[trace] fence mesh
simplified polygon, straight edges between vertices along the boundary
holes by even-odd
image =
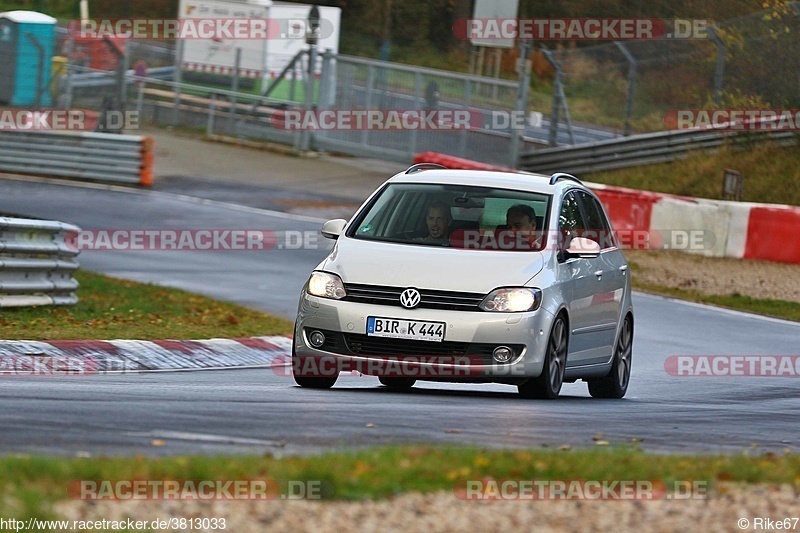
[[[541,125],[526,125],[522,153],[543,145],[581,144],[633,133],[665,130],[670,125],[663,120],[672,110],[704,108],[800,107],[800,3],[790,3],[726,21],[709,21],[708,34],[690,39],[666,39],[590,45],[573,43],[553,50],[537,50],[534,57],[549,67],[534,78],[527,109],[543,113]],[[301,146],[301,133],[275,128],[274,112],[305,106],[307,58],[302,56],[279,83],[259,69],[258,51],[250,47],[241,51],[241,69],[234,75],[230,49],[211,50],[227,59],[215,63],[214,58],[177,57],[180,47],[173,42],[132,40],[116,43],[118,54],[105,41],[75,41],[61,28],[55,54],[67,57],[74,68],[57,70],[51,86],[57,105],[99,110],[141,109],[143,120],[242,137],[275,140]],[[481,126],[470,130],[334,130],[313,132],[314,147],[406,161],[419,152],[436,151],[494,164],[512,165],[512,130],[496,120],[514,110],[517,93],[516,82],[339,55],[327,59],[318,55],[313,100],[316,109],[362,110],[464,110],[481,117]],[[123,90],[120,86],[121,72],[147,65],[148,82],[135,82],[128,76]],[[176,85],[167,83],[180,73],[179,100],[174,97]],[[258,98],[269,87],[269,100]]]

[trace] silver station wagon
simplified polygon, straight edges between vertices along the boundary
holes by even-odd
[[[370,196],[350,220],[334,219],[323,225],[323,236],[337,240],[331,252],[311,274],[300,296],[292,353],[294,378],[301,387],[332,388],[341,372],[356,372],[377,376],[383,385],[399,389],[411,388],[418,380],[467,383],[502,383],[516,386],[525,398],[557,398],[564,382],[586,381],[592,397],[622,398],[630,380],[634,321],[629,268],[601,203],[576,177],[562,173],[549,176],[507,172],[453,170],[423,162],[391,178]]]

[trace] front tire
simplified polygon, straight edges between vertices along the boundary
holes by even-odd
[[[568,345],[567,323],[563,315],[559,315],[553,324],[547,346],[544,367],[540,376],[526,381],[518,386],[519,393],[523,398],[540,399],[554,399],[558,397],[562,386],[566,364]]]
[[[588,387],[591,397],[617,399],[625,397],[629,383],[632,358],[633,328],[632,318],[629,314],[625,319],[615,350],[614,359],[611,370],[606,377],[588,380]]]
[[[416,379],[412,378],[394,377],[382,377],[382,376],[378,378],[381,384],[385,386],[393,389],[402,390],[407,390],[412,388],[416,382]]]
[[[331,376],[313,376],[298,375],[298,371],[304,368],[304,359],[296,354],[295,343],[293,338],[292,347],[292,365],[293,377],[297,385],[304,388],[317,389],[328,389],[332,388],[338,379],[338,372]],[[317,365],[310,365],[314,369]]]
[[[294,379],[296,384],[303,388],[318,389],[329,389],[333,387],[339,377],[316,377],[296,376],[295,374]]]

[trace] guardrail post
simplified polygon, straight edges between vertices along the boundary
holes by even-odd
[[[622,42],[615,41],[614,43],[625,57],[629,64],[628,79],[628,88],[626,102],[624,130],[624,136],[629,136],[632,132],[631,119],[632,115],[635,85],[637,74],[637,62],[635,58],[632,54]]]
[[[153,169],[154,157],[153,153],[154,141],[151,137],[146,137],[142,139],[141,150],[140,185],[147,187],[152,186],[153,182]]]

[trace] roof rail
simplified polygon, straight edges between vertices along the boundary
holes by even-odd
[[[549,183],[551,185],[555,185],[558,181],[562,180],[566,180],[573,181],[579,184],[584,185],[579,179],[574,176],[570,174],[564,173],[555,173],[551,175]]]
[[[434,163],[424,162],[422,163],[416,164],[408,168],[405,172],[405,174],[411,174],[420,171],[432,169],[445,169],[448,167]]]

